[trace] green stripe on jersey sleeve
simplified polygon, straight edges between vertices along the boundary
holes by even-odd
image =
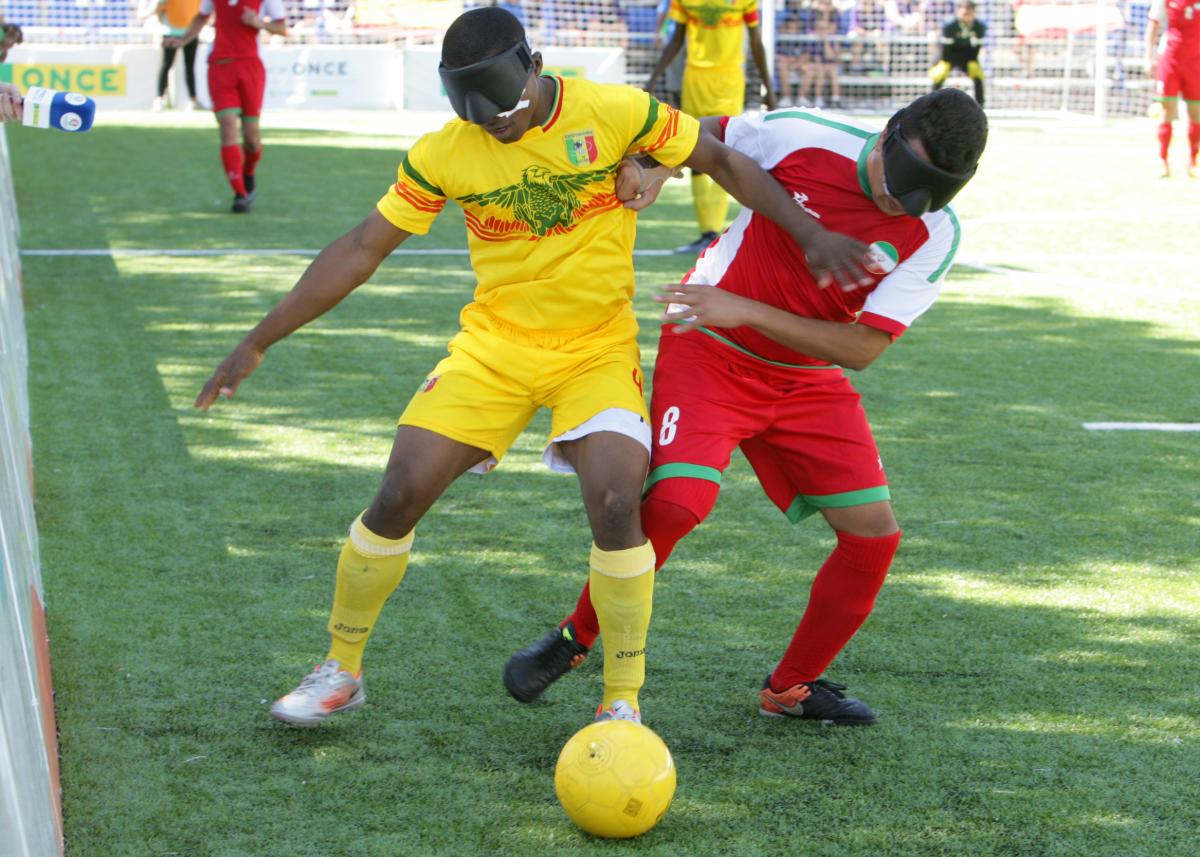
[[[934,283],[945,274],[952,263],[960,243],[961,235],[961,229],[959,221],[955,213],[951,207],[946,206],[943,210],[950,220],[953,228],[953,237],[951,247],[941,265],[928,278],[928,282]]]
[[[445,196],[445,193],[435,185],[426,180],[412,164],[407,152],[402,162],[402,166],[406,174],[416,182],[420,186],[431,193],[441,196]]]
[[[633,138],[634,142],[640,139],[652,129],[657,121],[660,103],[655,97],[650,96],[647,117],[642,127]]]

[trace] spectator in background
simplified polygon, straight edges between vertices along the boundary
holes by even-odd
[[[811,36],[811,9],[806,0],[789,0],[784,6],[778,24],[776,51],[776,70],[782,107],[801,103],[802,88],[807,76],[809,40]]]
[[[884,6],[886,19],[885,24],[885,30],[891,34],[908,36],[921,35],[925,33],[923,3],[919,0],[886,0]]]
[[[1197,158],[1200,151],[1200,6],[1193,0],[1155,0],[1150,9],[1146,37],[1147,59],[1156,76],[1156,99],[1163,105],[1158,130],[1162,178],[1170,177],[1168,151],[1172,136],[1172,124],[1178,115],[1178,103],[1181,96],[1185,102],[1188,116],[1188,136],[1189,146],[1188,177],[1200,177],[1197,167]],[[1165,31],[1165,47],[1160,55],[1158,51],[1160,37]]]
[[[801,84],[802,98],[810,99],[817,108],[825,107],[824,97],[825,86],[828,82],[831,104],[835,107],[841,107],[839,74],[843,41],[838,37],[846,34],[838,11],[833,4],[833,0],[816,0],[811,12],[811,32],[817,38],[809,47],[804,79]]]
[[[929,70],[933,91],[941,88],[952,70],[956,68],[966,73],[973,82],[975,99],[981,108],[984,104],[984,72],[979,60],[987,27],[976,18],[974,0],[958,0],[955,16],[944,23],[941,33],[941,60]]]
[[[199,10],[200,0],[162,0],[156,4],[156,12],[163,27],[164,37],[180,37],[186,33],[188,26]],[[157,95],[152,105],[154,111],[161,111],[165,105],[169,76],[179,48],[172,46],[164,39],[158,79]],[[184,68],[189,100],[184,106],[185,111],[192,111],[198,104],[195,75],[195,61],[198,45],[198,40],[191,40],[183,45]]]
[[[0,35],[0,62],[6,61],[8,53],[14,46],[23,42],[23,33],[20,26],[13,24],[2,24],[2,35]]]
[[[851,73],[863,72],[869,63],[871,68],[886,72],[888,65],[888,46],[885,36],[887,17],[882,0],[858,0],[851,9],[848,24],[847,35],[851,45]]]

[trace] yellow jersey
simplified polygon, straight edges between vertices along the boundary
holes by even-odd
[[[744,27],[759,25],[758,0],[671,0],[668,13],[671,20],[686,26],[686,65],[699,68],[711,68],[734,65],[741,67],[744,63]]]
[[[614,174],[624,155],[645,150],[666,166],[677,167],[694,151],[700,127],[696,120],[632,87],[554,77],[554,104],[543,125],[531,127],[518,142],[500,143],[480,126],[458,119],[416,141],[400,165],[396,182],[376,205],[381,214],[397,228],[424,235],[449,198],[464,208],[471,260],[477,280],[474,302],[506,323],[529,330],[580,330],[600,325],[630,305],[634,289],[633,254],[637,217],[615,197]]]

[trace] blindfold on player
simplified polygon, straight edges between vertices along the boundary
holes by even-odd
[[[36,87],[30,87],[23,99],[22,125],[39,128],[54,128],[69,132],[85,132],[91,128],[94,120],[96,106],[93,99],[76,92],[65,92]]]
[[[497,117],[505,118],[528,104],[521,98],[534,66],[533,56],[527,41],[521,40],[506,51],[471,65],[453,69],[447,68],[444,63],[439,63],[439,74],[453,109],[462,120],[482,125]]]
[[[956,174],[941,169],[917,154],[905,138],[903,124],[906,108],[894,114],[887,124],[887,132],[883,142],[884,176],[885,191],[899,201],[907,214],[914,217],[944,208],[975,174],[977,163],[964,173]]]

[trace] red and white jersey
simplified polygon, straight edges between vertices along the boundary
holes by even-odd
[[[208,15],[215,14],[216,35],[209,62],[258,57],[258,40],[259,30],[245,25],[242,20],[245,9],[252,9],[262,18],[270,21],[284,19],[286,15],[283,0],[201,0],[199,14]]]
[[[1191,60],[1200,59],[1200,0],[1154,0],[1148,15],[1149,20],[1157,21],[1164,27],[1166,43],[1164,53],[1171,53],[1176,59]]]
[[[764,216],[744,208],[731,226],[703,253],[683,282],[717,285],[726,290],[810,318],[869,325],[897,337],[934,303],[960,242],[960,225],[950,207],[920,217],[888,216],[874,203],[867,178],[867,158],[880,133],[849,119],[806,110],[786,109],[755,117],[748,115],[722,119],[726,143],[753,159],[780,181],[796,203],[827,229],[855,237],[890,257],[896,266],[887,274],[881,264],[870,285],[847,293],[836,286],[820,289],[805,262],[804,252],[784,230]],[[709,330],[759,358],[791,364],[817,365],[824,362],[796,352],[749,328]]]

